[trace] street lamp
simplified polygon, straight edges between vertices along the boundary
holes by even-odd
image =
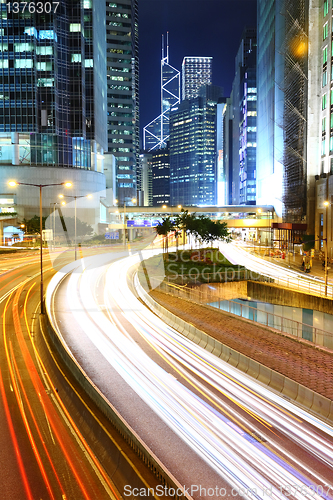
[[[74,259],[76,262],[77,258],[77,224],[76,207],[77,209],[76,200],[79,198],[86,198],[91,199],[92,197],[92,195],[91,194],[87,195],[73,196],[75,195],[66,195],[60,194],[59,197],[62,198],[67,197],[65,198],[70,198],[74,199],[75,202],[74,207],[74,247],[75,245]]]
[[[326,207],[325,214],[325,296],[327,295],[327,291],[328,273],[328,206],[330,205],[329,201],[324,201],[324,206]]]
[[[37,184],[21,182],[13,181],[9,181],[8,184],[9,186],[14,187],[19,185],[23,185],[35,187],[39,187],[39,200],[40,222],[40,292],[41,310],[41,314],[44,314],[43,291],[43,251],[42,230],[42,189],[45,187],[49,187],[58,186],[62,185],[66,187],[72,187],[72,183],[70,182],[55,183],[49,184]]]

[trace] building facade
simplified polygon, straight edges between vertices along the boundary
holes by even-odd
[[[308,51],[309,19],[309,0],[298,2],[290,0],[258,0],[258,56],[257,77],[258,97],[257,114],[257,204],[273,204],[278,216],[287,222],[303,222],[307,216],[307,186],[309,175],[307,156]]]
[[[257,129],[256,125],[257,119],[257,97],[256,74],[256,55],[257,45],[255,28],[246,28],[244,31],[239,52],[242,58],[239,65],[240,79],[240,96],[239,109],[240,113],[239,132],[239,204],[244,205],[252,205],[256,204],[256,169]]]
[[[182,67],[182,100],[190,99],[198,97],[199,88],[203,85],[210,85],[212,82],[212,57],[197,57],[187,56],[183,58]]]
[[[284,58],[281,51],[283,45],[285,32],[283,10],[284,0],[258,0],[257,7],[257,41],[258,45],[257,54],[257,142],[257,184],[256,188],[257,204],[274,205],[277,216],[282,217],[283,213],[283,154],[284,148],[283,125],[284,101],[283,89],[284,71]]]
[[[148,152],[141,152],[140,157],[140,163],[139,168],[137,174],[137,189],[140,194],[136,197],[139,201],[140,199],[139,206],[153,206],[153,196],[152,163],[152,153]]]
[[[136,194],[136,170],[139,165],[140,144],[139,139],[139,84],[138,15],[138,0],[118,0],[106,3],[106,30],[107,52],[107,83],[108,153],[112,153],[116,157],[117,163],[117,170],[116,195],[120,204],[130,201]]]
[[[98,167],[94,160],[91,165],[91,148],[102,155],[107,146],[105,129],[106,115],[105,41],[99,30],[93,31],[93,24],[105,26],[105,9],[102,1],[85,0],[82,4],[78,1],[63,1],[57,7],[53,6],[50,13],[15,12],[5,4],[1,3],[0,35],[0,62],[1,66],[0,79],[0,106],[2,110],[0,121],[0,130],[2,146],[0,162],[16,165],[62,166],[89,169]],[[95,99],[94,86],[99,88],[99,99]]]
[[[153,206],[170,205],[170,164],[169,147],[154,151],[152,154],[152,188]]]
[[[216,143],[216,122],[217,104],[223,93],[222,88],[211,85],[201,86],[198,98],[183,101],[170,112],[170,201],[172,205],[190,205],[194,206],[205,205],[217,205],[217,166]]]
[[[105,36],[101,29],[106,27],[105,4],[102,0],[65,1],[51,4],[48,13],[45,9],[40,13],[23,10],[23,4],[18,4],[18,9],[11,4],[1,3],[0,36],[0,175],[5,190],[8,177],[25,182],[40,182],[49,183],[75,179],[76,194],[86,190],[87,171],[92,184],[88,192],[105,188],[103,157],[107,148],[106,119],[106,53]],[[16,201],[21,215],[28,216],[35,213],[39,197],[27,192],[27,188],[22,186],[18,189]],[[50,196],[45,193],[44,204],[50,204]]]

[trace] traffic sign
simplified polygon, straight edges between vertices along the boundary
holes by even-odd
[[[111,233],[105,233],[105,238],[107,239],[116,240],[114,239],[118,240],[119,238],[119,232],[113,232]]]

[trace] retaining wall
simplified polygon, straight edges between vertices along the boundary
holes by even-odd
[[[197,344],[211,352],[225,361],[266,385],[273,390],[303,406],[317,415],[325,419],[330,423],[333,423],[333,401],[323,396],[269,368],[223,344],[200,330],[189,324],[166,309],[152,299],[140,284],[136,275],[135,283],[135,287],[138,294],[148,307],[164,321],[179,332]]]
[[[330,314],[333,314],[333,302],[331,298],[328,298],[312,295],[294,290],[286,289],[269,283],[253,281],[247,281],[247,295],[252,299],[276,304],[290,306],[291,303],[295,307],[310,309]]]

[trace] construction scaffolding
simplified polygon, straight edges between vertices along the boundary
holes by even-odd
[[[283,219],[287,222],[301,222],[306,215],[307,204],[306,200],[307,178],[306,147],[307,119],[307,51],[308,46],[306,5],[308,0],[285,0],[284,5],[285,31],[285,38],[282,50],[284,57],[284,80],[283,84],[284,98],[283,130],[284,134],[284,145],[283,162],[284,166],[283,193],[283,200],[284,208]]]

